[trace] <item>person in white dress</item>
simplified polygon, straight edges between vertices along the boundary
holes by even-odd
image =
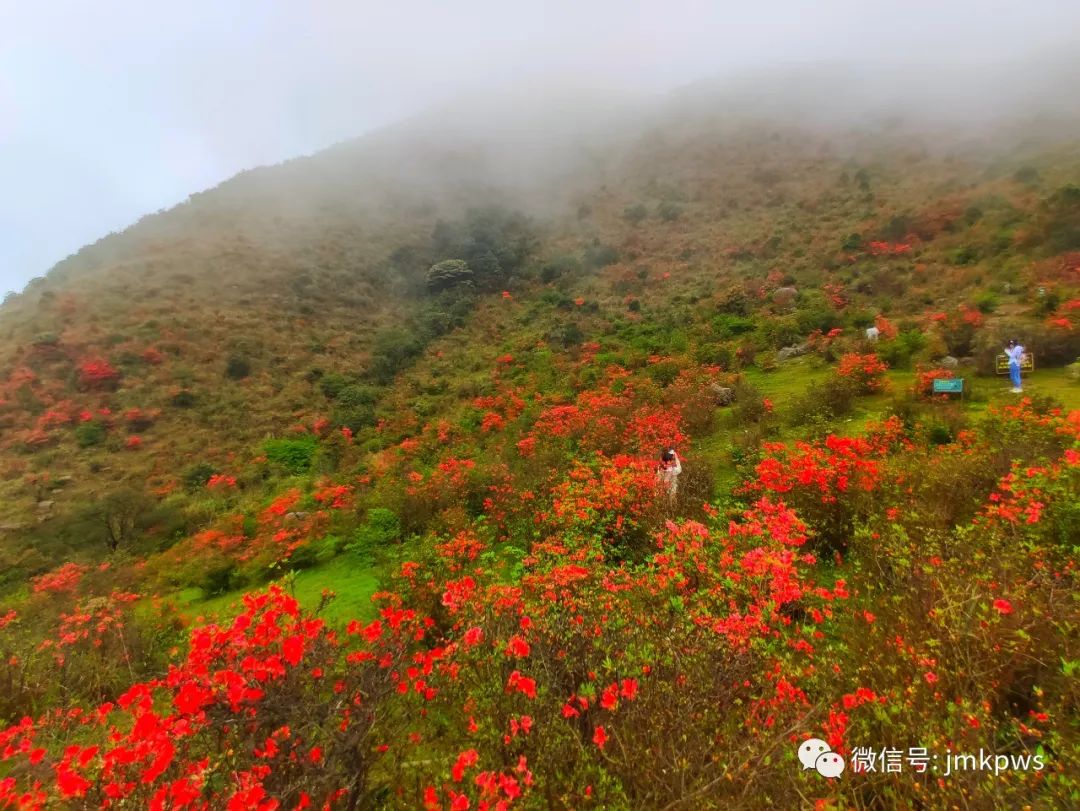
[[[1022,393],[1021,365],[1024,355],[1024,347],[1014,340],[1010,340],[1008,345],[1004,350],[1008,358],[1009,373],[1013,386],[1011,390],[1012,393]]]
[[[670,500],[674,500],[677,492],[678,478],[682,471],[681,462],[674,448],[668,448],[661,453],[661,459],[657,471],[658,483],[667,494]]]

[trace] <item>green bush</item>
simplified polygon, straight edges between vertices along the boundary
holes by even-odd
[[[619,253],[614,247],[598,243],[595,243],[586,248],[583,259],[585,265],[592,269],[598,269],[615,263],[619,261]]]
[[[647,370],[649,377],[662,387],[667,387],[677,378],[681,370],[680,365],[674,361],[663,361],[649,366]]]
[[[75,430],[75,438],[79,446],[84,448],[100,444],[106,439],[106,431],[104,425],[97,421],[89,421],[80,424]]]
[[[572,256],[562,256],[554,258],[543,265],[540,272],[540,277],[543,282],[549,283],[562,276],[570,275],[581,271],[581,262],[576,258]]]
[[[401,536],[401,522],[396,513],[388,508],[376,507],[368,510],[366,522],[359,527],[356,533],[356,544],[368,546],[383,546],[399,540]]]
[[[328,399],[335,399],[343,389],[350,385],[351,379],[345,375],[338,373],[331,373],[323,376],[319,382],[319,387],[324,396]]]
[[[816,422],[828,422],[848,415],[852,412],[858,392],[857,386],[850,381],[835,378],[826,383],[811,383],[804,395],[792,404],[788,412],[789,423],[794,426],[806,425]]]
[[[270,439],[263,443],[263,451],[269,461],[282,467],[293,474],[300,474],[309,471],[317,448],[316,438],[310,435],[293,439]]]
[[[391,328],[380,333],[376,338],[370,372],[374,379],[382,383],[388,383],[415,358],[423,351],[424,344],[416,335],[400,328]]]
[[[1000,302],[999,296],[993,291],[986,290],[979,293],[975,298],[974,302],[979,311],[988,314],[993,313],[997,308]]]
[[[578,346],[584,341],[584,333],[576,323],[566,323],[555,329],[549,334],[549,340],[565,348],[570,348]]]
[[[657,208],[657,214],[662,221],[667,222],[673,222],[678,220],[681,216],[683,212],[683,207],[677,203],[669,201],[664,201],[659,204]]]
[[[210,478],[216,472],[215,467],[205,462],[201,462],[189,468],[183,475],[182,479],[185,489],[189,492],[195,492],[206,486]]]
[[[201,575],[195,584],[202,590],[204,596],[209,597],[226,593],[239,585],[237,574],[237,567],[235,561],[225,560],[202,570]]]
[[[1025,166],[1018,169],[1013,173],[1012,178],[1015,182],[1031,185],[1037,184],[1040,179],[1040,173],[1035,167],[1029,166]]]
[[[755,331],[756,326],[755,321],[751,318],[739,315],[725,313],[712,318],[711,323],[713,335],[716,339],[724,340]]]
[[[847,236],[841,245],[841,249],[846,252],[852,253],[860,250],[864,243],[863,237],[857,233],[852,233]]]
[[[336,539],[328,537],[320,540],[310,540],[293,550],[288,559],[287,565],[290,570],[296,571],[311,568],[332,559],[336,552]]]
[[[346,426],[355,433],[369,426],[374,425],[376,421],[375,406],[378,396],[377,390],[373,387],[360,384],[351,384],[341,389],[338,393],[335,407],[331,415],[332,422],[337,426]]]
[[[648,211],[645,205],[639,203],[632,206],[629,206],[624,209],[623,218],[628,222],[635,225],[644,220],[648,215]]]
[[[188,390],[184,389],[173,395],[170,399],[171,404],[179,408],[188,408],[192,407],[196,404],[197,399],[194,393]]]
[[[913,357],[921,351],[927,344],[927,339],[925,333],[916,329],[908,329],[899,333],[895,339],[879,342],[876,353],[892,368],[908,368]]]
[[[243,379],[249,376],[251,372],[251,366],[249,360],[242,356],[236,355],[232,355],[228,360],[226,365],[225,374],[229,379],[238,380]]]

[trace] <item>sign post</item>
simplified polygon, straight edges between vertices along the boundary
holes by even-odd
[[[964,391],[965,387],[963,378],[957,378],[947,379],[943,378],[941,379],[936,379],[932,381],[932,390],[933,394],[959,394],[962,401],[964,395]]]

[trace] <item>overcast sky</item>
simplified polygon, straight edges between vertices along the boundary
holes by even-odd
[[[863,65],[973,65],[1078,45],[1080,3],[1075,0],[904,0],[660,0],[638,3],[621,0],[447,0],[415,1],[243,0],[132,1],[0,0],[0,291],[16,289],[83,245],[253,166],[281,161],[357,135],[461,94],[522,77],[552,76],[659,91],[711,75],[823,60]]]

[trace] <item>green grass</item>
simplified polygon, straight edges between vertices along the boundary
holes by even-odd
[[[345,553],[325,564],[298,572],[291,578],[285,577],[278,581],[287,587],[305,609],[313,610],[318,607],[324,588],[334,592],[338,595],[324,610],[323,615],[329,622],[342,622],[352,619],[370,619],[376,614],[369,598],[380,588],[377,572],[351,554]],[[250,587],[206,598],[198,587],[181,590],[173,596],[181,614],[190,618],[222,619],[238,612],[243,593],[252,590]]]
[[[777,408],[781,410],[804,393],[811,383],[824,381],[831,373],[833,368],[815,356],[803,356],[782,362],[775,371],[765,372],[753,366],[743,371],[744,379],[760,391],[763,396],[771,400]]]

